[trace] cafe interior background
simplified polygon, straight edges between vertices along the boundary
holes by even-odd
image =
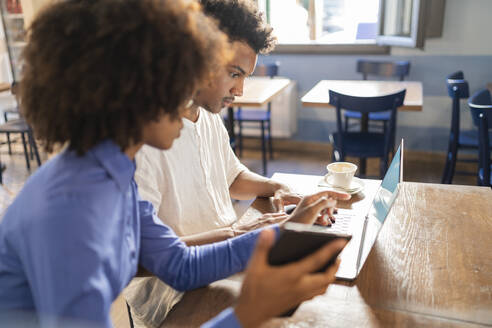
[[[291,82],[272,102],[272,128],[274,156],[269,160],[266,172],[262,171],[262,157],[258,129],[244,129],[244,148],[241,159],[250,169],[270,177],[276,172],[322,175],[326,173],[325,165],[332,161],[332,149],[328,136],[336,130],[336,115],[333,109],[303,106],[300,99],[321,80],[362,80],[362,75],[356,71],[357,61],[361,59],[379,61],[410,61],[411,67],[404,81],[417,81],[422,84],[423,102],[422,111],[398,111],[396,140],[405,139],[405,181],[441,183],[450,134],[452,103],[446,87],[446,76],[457,71],[463,71],[470,88],[470,94],[487,87],[492,88],[492,39],[490,27],[491,0],[297,0],[258,0],[258,4],[275,30],[279,42],[272,54],[260,55],[257,66],[279,64],[278,78],[287,78]],[[13,81],[20,79],[20,54],[26,43],[26,30],[35,15],[49,0],[1,0],[0,49],[0,83],[5,88],[0,94],[1,120],[15,116],[16,100],[9,87]],[[8,152],[7,133],[0,133],[0,159],[3,171],[0,192],[0,210],[4,211],[22,187],[25,181],[38,167],[34,153],[25,156],[21,138],[11,134],[12,151]],[[457,169],[468,174],[456,173],[453,184],[477,185],[477,162],[463,164],[458,162]],[[463,130],[477,129],[472,120],[466,99],[460,99],[460,125]],[[368,177],[379,178],[378,159],[368,163]],[[477,158],[477,150],[459,151],[459,157]],[[249,206],[250,202],[237,202],[236,207],[239,215]],[[50,155],[44,153],[39,146],[42,163],[47,161]],[[358,165],[358,158],[346,159]],[[383,35],[380,31],[397,36]],[[118,328],[118,319],[113,318]]]
[[[277,78],[289,78],[291,83],[272,102],[272,128],[274,157],[268,160],[267,172],[262,172],[259,128],[244,129],[244,149],[241,158],[252,170],[270,176],[277,171],[286,171],[290,173],[325,174],[325,167],[332,159],[329,135],[336,130],[336,111],[325,108],[303,106],[300,99],[321,80],[362,80],[362,75],[356,71],[357,60],[391,61],[409,61],[411,66],[405,81],[421,81],[423,92],[422,111],[398,111],[396,140],[405,139],[407,158],[406,179],[410,181],[440,182],[443,171],[450,133],[452,101],[446,87],[446,76],[457,71],[463,71],[470,87],[470,95],[492,83],[492,38],[487,26],[492,10],[492,0],[399,0],[258,0],[258,5],[274,29],[279,42],[272,54],[259,56],[258,66],[275,64],[279,65]],[[20,78],[20,54],[26,43],[26,28],[41,7],[50,0],[1,0],[2,20],[0,35],[0,81],[7,85]],[[20,139],[13,135],[12,151],[10,155],[6,142],[6,133],[1,133],[0,157],[3,167],[3,209],[11,201],[26,179],[38,167],[31,154],[29,171]],[[468,171],[468,175],[455,174],[454,183],[476,184],[477,163],[459,164],[456,169]],[[461,99],[461,130],[477,129],[473,124],[466,99]],[[5,113],[16,107],[15,98],[8,88],[0,94],[0,109]],[[368,176],[377,177],[377,160],[369,163]],[[476,157],[476,151],[460,151],[461,157]],[[50,157],[41,151],[41,162],[45,161]],[[392,79],[372,76],[368,79]],[[347,159],[357,164],[358,158]]]

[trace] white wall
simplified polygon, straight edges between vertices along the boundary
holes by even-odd
[[[492,0],[446,0],[443,33],[442,38],[427,39],[425,43],[425,49],[423,50],[393,47],[391,51],[391,55],[492,55]]]
[[[390,55],[375,55],[371,56],[359,55],[281,54],[274,54],[260,58],[260,62],[280,61],[280,75],[296,80],[299,86],[299,95],[302,96],[320,80],[325,79],[356,80],[362,78],[355,70],[357,58],[365,58],[379,60],[409,60],[412,66],[407,80],[423,82],[423,112],[400,112],[398,119],[398,130],[407,140],[408,148],[436,151],[446,151],[451,117],[451,100],[447,94],[445,79],[448,74],[458,70],[463,70],[468,81],[472,93],[482,88],[492,81],[492,0],[446,0],[443,34],[441,38],[427,39],[424,50],[392,47]],[[295,139],[326,141],[325,135],[334,129],[334,113],[322,109],[299,107],[298,132]],[[466,129],[474,128],[466,101],[462,101],[461,126]]]

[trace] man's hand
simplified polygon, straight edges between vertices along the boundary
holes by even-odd
[[[277,212],[283,212],[284,208],[285,205],[296,204],[297,204],[301,201],[302,197],[302,196],[297,193],[292,192],[286,185],[280,184],[281,187],[275,191],[273,198],[273,202],[274,210]]]
[[[266,213],[259,218],[253,221],[240,224],[236,222],[231,226],[235,236],[257,229],[261,228],[268,225],[285,222],[288,218],[288,215],[284,213]]]
[[[289,219],[290,222],[294,222],[308,224],[313,224],[315,221],[320,224],[327,225],[326,215],[330,220],[333,216],[337,200],[348,200],[352,197],[348,194],[331,191],[322,191],[315,194],[304,196],[292,214]]]
[[[346,245],[346,240],[337,240],[323,247],[314,253],[296,262],[281,266],[270,266],[267,261],[268,253],[274,242],[274,231],[266,230],[261,233],[254,253],[250,261],[237,305],[235,309],[235,313],[242,326],[246,328],[256,327],[268,319],[281,314],[305,301],[324,293],[329,284],[335,280],[335,275],[339,265],[339,260],[324,272],[314,273],[318,270]]]

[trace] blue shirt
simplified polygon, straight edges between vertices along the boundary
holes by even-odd
[[[150,203],[139,198],[137,187],[133,179],[135,165],[112,141],[106,141],[96,146],[83,156],[77,156],[73,151],[65,151],[42,166],[28,181],[6,213],[0,225],[0,312],[23,310],[36,312],[42,326],[58,326],[63,318],[88,321],[106,327],[111,327],[109,313],[111,304],[136,273],[138,263],[176,289],[183,291],[199,287],[243,270],[251,254],[258,235],[256,231],[223,242],[197,247],[187,247],[173,232],[157,218],[153,207]],[[230,308],[208,323],[209,327],[239,327],[239,322]]]

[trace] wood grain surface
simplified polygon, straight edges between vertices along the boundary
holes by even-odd
[[[422,82],[404,81],[375,81],[353,80],[322,80],[315,85],[301,100],[304,107],[321,107],[334,108],[329,103],[329,89],[348,95],[363,97],[388,95],[399,91],[403,89],[407,89],[403,106],[399,107],[398,110],[422,111],[423,103]]]
[[[404,183],[388,220],[384,226],[373,250],[357,281],[357,285],[366,303],[385,308],[390,308],[465,321],[487,324],[492,324],[492,194],[491,188],[432,184]]]
[[[354,283],[339,282],[330,286],[325,294],[303,303],[292,318],[271,320],[262,327],[476,327],[492,325],[492,189],[483,187],[430,184],[404,182],[395,203],[359,276]],[[216,282],[207,287],[187,293],[164,323],[162,327],[195,327],[211,318],[227,307],[233,305],[241,286],[241,274]],[[359,210],[366,209],[378,187],[379,181],[366,180],[365,196],[356,196],[350,201],[338,205]],[[288,181],[302,191],[313,191],[317,189],[315,182],[322,178],[318,176],[286,175],[275,174],[274,178],[281,181]],[[248,220],[260,213],[271,210],[270,199],[257,199],[240,220]]]

